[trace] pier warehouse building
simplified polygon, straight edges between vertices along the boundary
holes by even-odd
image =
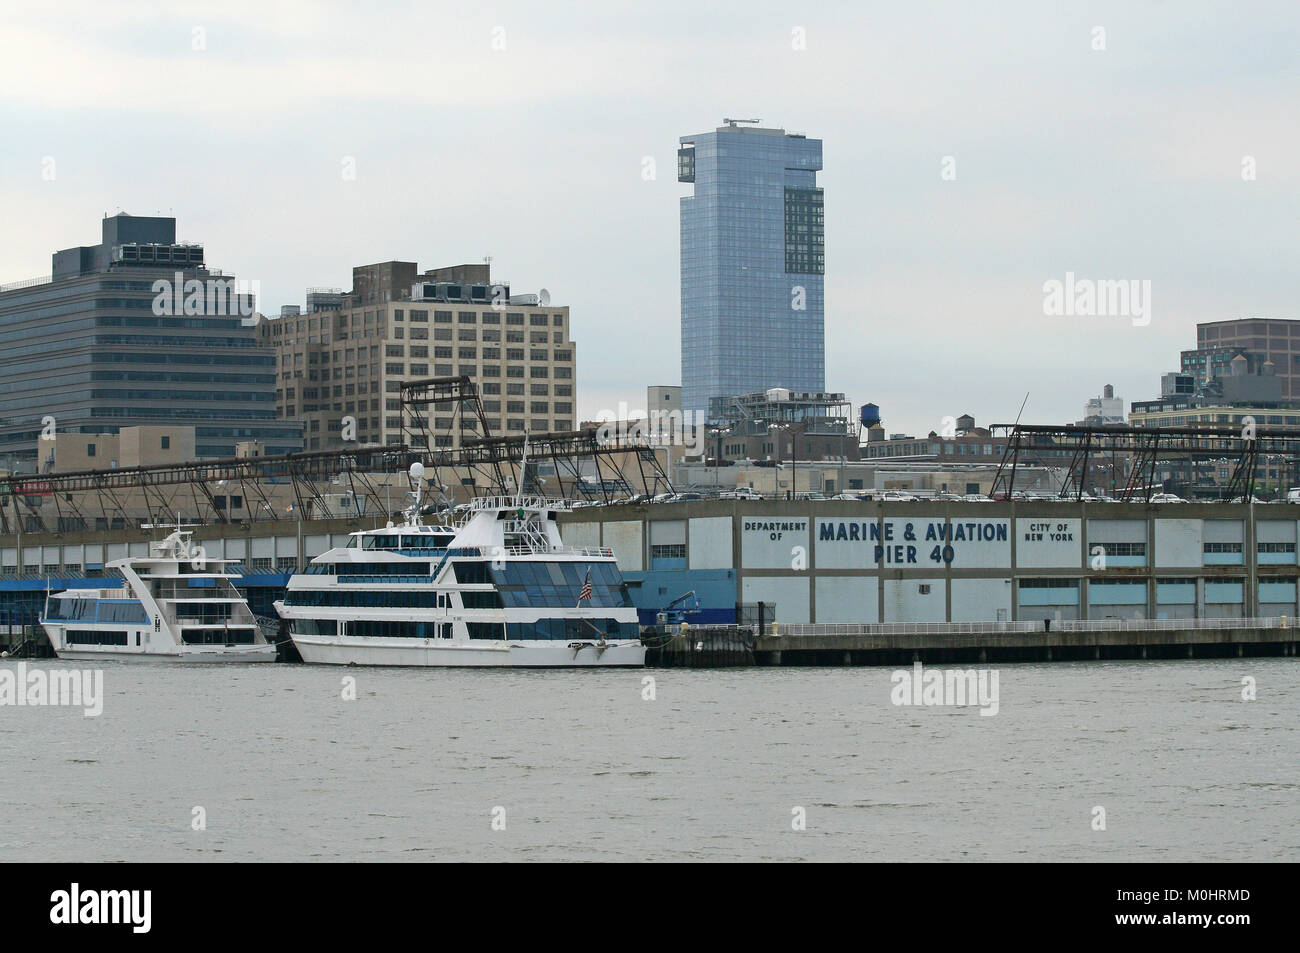
[[[1209,503],[936,502],[776,501],[713,500],[657,504],[586,507],[559,515],[566,544],[612,548],[644,624],[653,622],[658,611],[688,592],[695,592],[700,610],[686,619],[701,624],[751,620],[760,602],[766,621],[825,623],[1217,618],[1296,615],[1299,568],[1296,545],[1300,505]],[[0,627],[33,622],[49,578],[55,590],[87,584],[114,558],[143,553],[149,540],[137,529],[0,536]],[[240,582],[258,614],[269,615],[270,603],[282,594],[290,572],[331,547],[344,545],[349,531],[383,525],[381,518],[257,522],[200,528],[194,535],[210,555],[240,563],[245,574]]]

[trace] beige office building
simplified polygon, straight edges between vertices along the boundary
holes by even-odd
[[[493,436],[574,430],[576,423],[576,350],[570,334],[569,308],[540,301],[536,295],[510,296],[508,285],[490,280],[489,265],[462,265],[418,273],[416,263],[395,261],[353,268],[353,291],[336,297],[316,296],[338,306],[258,320],[261,339],[278,350],[277,398],[281,417],[303,421],[305,450],[327,450],[359,445],[398,445],[425,431],[419,421],[404,434],[400,389],[403,381],[466,375],[478,385],[489,430]],[[453,405],[432,405],[407,412],[408,427],[413,413],[428,414],[427,429],[438,448],[459,446],[459,416]]]

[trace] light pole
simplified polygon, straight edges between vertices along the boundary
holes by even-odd
[[[789,499],[793,500],[797,498],[797,449],[794,442],[792,427],[790,424],[769,424],[769,430],[774,436],[777,459],[777,472],[779,477],[780,465],[783,455],[780,445],[780,432],[784,432],[790,437],[791,445],[791,487],[789,491]]]

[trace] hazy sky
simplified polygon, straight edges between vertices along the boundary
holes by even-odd
[[[352,265],[400,258],[431,267],[484,259],[519,293],[545,288],[574,315],[580,416],[644,400],[646,384],[679,383],[678,196],[674,159],[678,136],[714,129],[724,116],[749,117],[825,140],[827,388],[880,405],[888,431],[926,432],[965,411],[982,423],[1012,420],[1028,390],[1027,422],[1073,421],[1107,382],[1127,401],[1158,396],[1158,378],[1195,339],[1195,322],[1249,316],[1300,317],[1296,285],[1300,197],[1300,4],[1232,2],[1006,3],[396,3],[220,2],[4,4],[0,8],[0,284],[47,274],[54,249],[97,242],[103,213],[175,214],[180,239],[205,243],[208,264],[260,282],[262,311],[302,302],[305,286],[349,286]],[[1066,277],[1151,281],[1151,319],[1045,316],[1043,284]]]

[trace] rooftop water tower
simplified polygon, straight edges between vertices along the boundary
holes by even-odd
[[[860,406],[860,422],[867,435],[868,443],[884,439],[884,434],[880,412],[878,406],[873,403],[868,403]]]

